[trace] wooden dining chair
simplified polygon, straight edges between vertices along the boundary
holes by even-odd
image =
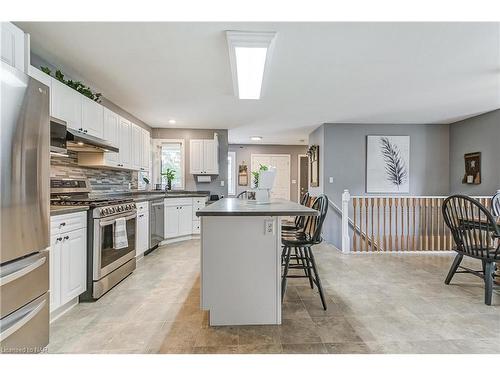
[[[476,200],[467,196],[461,195],[454,195],[445,199],[442,206],[442,211],[445,223],[449,228],[452,234],[456,247],[454,250],[458,253],[455,258],[444,283],[448,285],[451,281],[455,273],[470,273],[483,279],[485,284],[485,304],[491,305],[495,268],[495,262],[500,261],[500,247],[499,243],[500,235],[500,230],[495,219],[489,210]],[[477,271],[460,265],[464,256],[481,260],[482,264],[482,271]]]

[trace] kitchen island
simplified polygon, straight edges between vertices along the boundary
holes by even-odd
[[[283,200],[273,200],[267,204],[259,204],[238,198],[224,198],[202,209],[195,214],[201,218],[201,308],[210,311],[210,325],[240,325],[281,324],[281,219],[286,216],[308,216],[317,215],[317,211],[294,202]]]

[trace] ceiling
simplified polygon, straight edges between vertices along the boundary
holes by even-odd
[[[31,34],[32,51],[103,92],[104,96],[153,127],[214,128],[228,128],[230,143],[252,143],[249,138],[254,135],[263,136],[263,144],[300,144],[314,128],[325,122],[358,123],[447,123],[500,107],[500,29],[498,23],[124,23],[120,22],[88,23],[44,23],[18,22],[19,27]],[[234,93],[224,30],[277,31],[277,36],[270,69],[261,100],[238,100]],[[167,122],[172,118],[178,121],[174,126]]]

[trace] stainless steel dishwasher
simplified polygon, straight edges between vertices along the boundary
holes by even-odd
[[[157,199],[149,201],[150,206],[149,209],[150,218],[149,222],[150,228],[149,250],[144,254],[146,255],[148,254],[158,247],[159,243],[164,240],[164,199],[163,198]]]

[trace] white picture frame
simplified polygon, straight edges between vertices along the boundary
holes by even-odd
[[[410,193],[410,137],[398,135],[397,136],[381,135],[367,135],[366,162],[366,193]]]

